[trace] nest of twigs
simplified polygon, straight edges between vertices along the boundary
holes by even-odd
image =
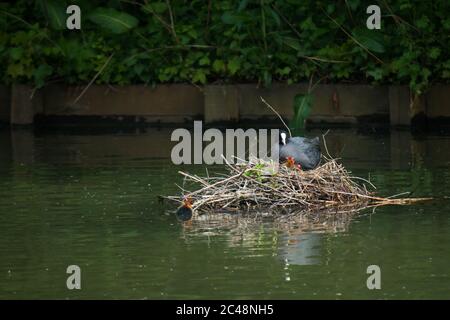
[[[375,187],[369,181],[362,178],[352,176],[343,166],[333,159],[328,160],[314,170],[304,171],[296,167],[289,167],[285,164],[278,164],[257,159],[237,164],[231,164],[227,163],[228,173],[220,176],[210,176],[202,177],[181,172],[187,182],[192,182],[200,186],[194,191],[182,190],[183,196],[171,196],[166,198],[182,203],[183,199],[190,198],[192,202],[192,208],[195,214],[234,211],[245,212],[263,210],[272,214],[295,212],[317,212],[333,208],[334,213],[356,211],[366,207],[394,204],[407,204],[418,201],[428,200],[428,198],[384,198],[375,196],[374,191]]]

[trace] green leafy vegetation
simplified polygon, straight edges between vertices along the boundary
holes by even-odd
[[[323,78],[323,83],[337,82],[409,85],[416,94],[424,92],[433,82],[448,83],[450,78],[449,36],[450,32],[450,2],[443,0],[430,2],[413,0],[376,1],[382,12],[382,30],[370,30],[366,29],[366,8],[374,1],[352,0],[341,1],[249,0],[234,1],[230,0],[216,1],[195,0],[187,2],[169,0],[149,1],[118,0],[102,1],[21,0],[0,3],[0,54],[1,82],[7,84],[15,82],[28,83],[41,87],[50,82],[86,83],[100,73],[94,82],[123,85],[137,83],[149,84],[186,82],[199,84],[214,83],[256,82],[263,86],[270,86],[273,82],[294,83]],[[81,30],[68,30],[65,26],[67,16],[66,9],[69,4],[77,4],[81,9]]]
[[[313,98],[310,92],[306,94],[297,94],[294,98],[293,107],[294,111],[294,115],[289,124],[290,129],[293,136],[304,136],[305,126],[306,120],[311,112],[312,106],[312,100]]]
[[[88,15],[88,17],[91,21],[107,30],[117,34],[125,33],[138,25],[138,20],[133,16],[124,12],[120,12],[114,9],[108,8],[98,8]]]
[[[265,164],[261,163],[258,163],[253,167],[244,172],[244,175],[255,179],[260,182],[263,181],[264,175],[264,169],[266,168]]]

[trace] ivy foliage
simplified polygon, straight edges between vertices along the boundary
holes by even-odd
[[[21,0],[14,2],[0,2],[0,74],[2,83],[23,82],[41,87],[50,82],[85,83],[94,78],[96,83],[123,84],[142,83],[149,84],[186,82],[200,84],[211,83],[256,82],[268,87],[272,82],[294,83],[322,78],[324,82],[391,84],[408,84],[417,94],[422,92],[435,82],[448,83],[450,78],[449,38],[450,32],[450,2],[446,0],[427,1],[411,0],[374,1],[352,0],[324,1],[272,0],[194,0],[190,1],[172,0],[112,0],[108,1]],[[367,30],[366,25],[366,7],[375,3],[380,6],[382,15],[381,30]],[[67,30],[66,25],[66,7],[76,3],[81,9],[81,30]]]

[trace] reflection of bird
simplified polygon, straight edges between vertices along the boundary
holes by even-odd
[[[287,137],[287,134],[285,132],[281,132],[280,137],[280,142],[278,146],[279,158],[282,161],[287,161],[290,156],[294,161],[295,163],[300,165],[303,170],[310,170],[315,168],[318,166],[321,157],[320,142],[318,137],[312,139],[301,137]]]
[[[178,219],[182,221],[187,221],[191,220],[193,214],[192,205],[192,199],[188,197],[184,199],[182,205],[177,209],[176,214]]]
[[[303,228],[298,229],[288,230],[287,233],[280,237],[280,256],[285,262],[286,278],[290,278],[289,265],[315,265],[320,264],[322,256],[321,243],[322,235],[318,233],[299,231]]]

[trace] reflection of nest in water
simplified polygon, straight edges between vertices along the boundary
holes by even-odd
[[[339,213],[357,211],[366,207],[393,204],[405,204],[424,199],[394,199],[377,197],[366,189],[366,185],[374,186],[367,180],[352,176],[343,166],[333,159],[329,160],[314,170],[304,171],[294,166],[280,165],[258,159],[238,164],[227,164],[229,171],[224,176],[202,177],[181,172],[187,181],[201,186],[196,191],[189,191],[182,189],[183,197],[171,196],[166,198],[178,202],[188,198],[192,200],[193,220],[198,219],[203,213],[228,212],[239,212],[264,211],[278,217],[290,212],[331,212],[335,215]],[[366,183],[367,184],[359,184],[356,180]]]
[[[293,232],[297,234],[309,232],[324,233],[329,233],[342,232],[347,230],[352,218],[357,211],[343,212],[337,214],[336,210],[323,210],[314,212],[301,212],[295,211],[288,213],[276,215],[267,212],[237,213],[221,213],[219,212],[196,215],[190,224],[185,226],[186,231],[191,231],[198,235],[205,234],[211,234],[209,235],[219,234],[223,232],[235,234],[242,234],[252,232],[259,230],[262,224],[268,224],[272,228],[281,231]]]

